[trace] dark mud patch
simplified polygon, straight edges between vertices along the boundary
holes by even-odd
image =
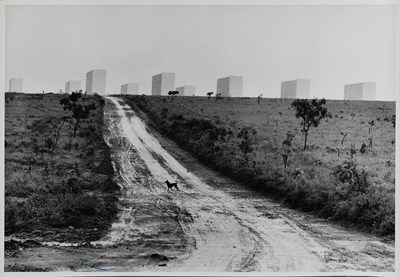
[[[26,265],[20,264],[14,263],[16,264],[5,266],[4,271],[7,272],[48,272],[52,271],[52,269],[47,267],[44,268]]]
[[[165,160],[162,156],[153,151],[150,151],[151,154],[154,159],[161,165],[166,169],[169,169]]]
[[[6,251],[7,250],[18,250],[22,248],[26,248],[35,247],[41,246],[42,244],[34,240],[27,240],[22,242],[11,239],[12,240],[5,241],[4,246]]]
[[[152,259],[150,260],[159,261],[157,262],[162,261],[169,261],[170,259],[166,256],[156,253],[154,253],[149,255],[146,257]]]
[[[279,219],[282,217],[280,216],[279,215],[274,213],[265,212],[261,215],[268,218],[269,219]]]

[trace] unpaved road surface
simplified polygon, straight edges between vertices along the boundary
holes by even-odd
[[[120,200],[120,213],[118,221],[113,224],[108,234],[101,240],[82,245],[47,243],[40,246],[24,248],[12,253],[6,253],[5,266],[9,268],[25,268],[33,270],[82,271],[112,271],[233,272],[251,272],[255,271],[270,272],[389,272],[394,271],[394,243],[383,243],[377,238],[344,229],[308,215],[284,208],[275,202],[253,192],[201,165],[184,152],[149,128],[123,101],[113,97],[108,97],[105,112],[105,121],[108,128],[106,139],[111,147],[114,167],[118,174],[116,178],[123,190]],[[167,190],[166,181],[177,182],[180,190]]]

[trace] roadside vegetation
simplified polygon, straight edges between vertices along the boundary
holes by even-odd
[[[80,93],[66,94],[39,94],[5,93],[5,235],[13,234],[20,237],[42,237],[48,240],[78,242],[98,239],[110,226],[116,215],[118,199],[115,195],[120,189],[113,179],[113,169],[111,164],[109,148],[103,139],[103,113],[104,99],[96,95],[87,96]]]
[[[247,186],[274,197],[291,207],[316,214],[321,217],[350,224],[365,231],[393,239],[395,227],[395,136],[394,120],[395,102],[375,102],[323,100],[304,103],[294,100],[245,98],[219,99],[209,102],[211,94],[207,97],[175,97],[174,101],[167,97],[145,96],[119,96],[127,101],[130,106],[145,113],[151,119],[151,124],[205,164],[239,181]],[[301,113],[311,108],[319,110],[313,115]],[[319,116],[317,122],[312,121],[317,114]]]

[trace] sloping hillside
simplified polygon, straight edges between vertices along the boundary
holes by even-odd
[[[103,110],[104,100],[96,96],[82,98],[79,102],[95,104],[96,109],[91,111],[89,116],[78,125],[76,137],[74,137],[75,120],[71,117],[72,113],[64,109],[59,100],[69,95],[6,93],[5,126],[5,232],[6,236],[44,240],[79,242],[100,238],[109,227],[117,212],[116,205],[118,200],[115,194],[120,188],[113,182],[113,169],[111,163],[109,149],[103,138]]]
[[[390,237],[394,236],[395,129],[391,120],[395,112],[395,102],[334,101],[329,99],[326,106],[333,117],[323,120],[318,127],[311,128],[308,135],[308,149],[303,151],[303,137],[300,126],[301,119],[295,118],[295,111],[291,104],[292,100],[263,99],[259,105],[256,99],[241,99],[235,98],[218,100],[199,97],[180,97],[120,96],[128,101],[133,108],[139,109],[147,114],[155,126],[204,163],[240,181],[245,185],[281,199],[291,207],[313,212],[323,217],[354,224],[370,232]],[[295,135],[288,161],[288,167],[284,167],[282,155],[284,150],[282,144],[289,131]],[[354,179],[341,178],[349,173]]]
[[[104,218],[93,215],[89,219],[73,201],[70,209],[60,210],[55,206],[54,211],[59,211],[58,220],[70,215],[83,219],[88,226],[46,227],[43,217],[36,217],[37,222],[29,221],[38,231],[26,232],[27,228],[18,221],[20,229],[6,237],[5,271],[81,271],[188,272],[325,272],[393,272],[395,256],[394,242],[383,242],[381,238],[341,227],[314,216],[284,207],[272,199],[244,186],[245,181],[237,182],[201,164],[192,156],[147,124],[146,116],[135,112],[123,101],[115,97],[107,97],[104,109],[104,138],[109,146],[110,155],[115,172],[114,178],[120,187],[117,218],[100,239],[85,236],[86,242],[71,243],[74,234],[84,231],[90,231],[93,226],[90,219],[107,224]],[[177,135],[184,131],[183,127],[191,127],[184,139],[196,146],[195,135],[200,142],[199,155],[208,145],[212,151],[216,150],[210,142],[215,136],[215,124],[205,119],[185,119],[177,114],[175,118],[181,122],[170,129]],[[83,203],[82,196],[95,196],[100,204],[106,189],[88,190],[81,181],[80,196],[69,191],[64,196],[69,199],[73,196],[88,208],[92,202]],[[40,205],[29,204],[36,212],[48,206],[47,199],[60,198],[62,207],[66,205],[60,194],[47,192],[43,187],[41,191],[46,197]],[[174,189],[169,189],[165,180],[178,183]],[[44,158],[51,155],[47,152],[43,152]],[[232,151],[238,151],[233,143]],[[30,201],[30,193],[24,198]],[[64,233],[64,241],[59,235]],[[52,239],[68,242],[56,242]],[[256,183],[250,179],[249,184]],[[75,213],[64,213],[71,210]],[[231,136],[230,140],[238,139]]]

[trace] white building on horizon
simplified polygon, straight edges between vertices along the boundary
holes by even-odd
[[[159,74],[152,77],[152,95],[168,95],[168,92],[171,91],[175,90],[175,73],[168,73],[164,72]]]
[[[243,83],[243,77],[241,76],[230,76],[223,78],[217,79],[217,93],[215,94],[219,94],[223,97],[241,97],[242,95]]]
[[[138,94],[139,92],[139,84],[137,83],[128,83],[121,86],[121,94]]]
[[[309,98],[310,84],[310,80],[304,79],[295,79],[297,80],[293,80],[281,82],[281,98],[293,98],[291,99],[301,98],[305,99]]]
[[[65,93],[71,94],[69,93],[75,92],[81,90],[81,81],[77,80],[69,80],[65,85]]]
[[[376,83],[374,82],[361,82],[363,83],[348,84],[344,86],[344,100],[371,100],[369,101],[375,100],[376,96]]]
[[[106,70],[100,69],[95,69],[93,70],[92,70],[86,74],[86,91],[88,94],[92,94],[96,93],[102,95],[106,94],[105,88],[106,86]]]
[[[9,92],[22,92],[23,90],[23,78],[11,78],[9,82]]]
[[[195,91],[196,87],[191,85],[185,85],[187,86],[183,86],[176,88],[176,92],[177,91],[179,92],[178,96],[191,96],[195,95]]]

